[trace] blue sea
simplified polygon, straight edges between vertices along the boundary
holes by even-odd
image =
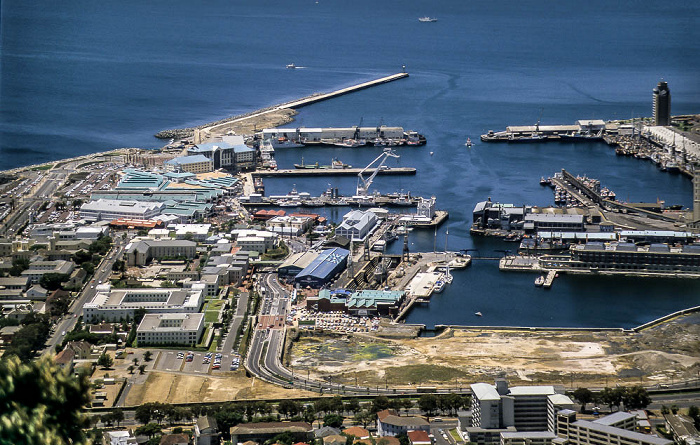
[[[483,257],[511,247],[497,241],[471,238],[467,232],[474,204],[489,197],[494,201],[551,205],[552,192],[539,186],[538,179],[563,169],[597,178],[624,200],[692,205],[691,180],[660,172],[649,162],[616,157],[613,150],[601,143],[463,146],[467,136],[477,142],[479,134],[513,125],[546,124],[567,124],[579,119],[619,119],[651,115],[651,90],[662,77],[670,85],[673,114],[700,113],[700,3],[693,1],[576,2],[546,1],[313,1],[140,1],[100,2],[81,0],[60,3],[9,0],[0,3],[0,170],[121,147],[157,148],[163,143],[151,136],[162,129],[196,125],[319,92],[332,90],[398,72],[405,66],[409,78],[301,109],[294,126],[398,125],[427,135],[426,147],[400,149],[401,158],[388,163],[419,168],[416,177],[378,177],[374,187],[383,192],[410,190],[413,194],[437,196],[438,206],[451,212],[449,222],[439,229],[437,245],[444,248],[445,232],[449,226],[448,249],[477,249]],[[548,293],[533,287],[534,276],[499,273],[494,262],[481,261],[464,271],[456,271],[454,283],[427,306],[411,312],[408,322],[504,325],[573,326],[633,326],[681,308],[700,304],[700,283],[693,281],[560,277]],[[374,148],[354,149],[317,148],[277,152],[280,168],[300,161],[328,163],[333,156],[356,166],[368,164],[380,151]],[[319,193],[328,186],[329,179],[289,180],[266,180],[267,193],[285,193],[295,185],[298,190]],[[413,231],[410,240],[412,250],[433,250],[434,233]],[[357,184],[352,177],[329,181],[344,194],[351,194]],[[436,23],[420,23],[417,18],[425,15],[438,18]],[[289,62],[305,68],[293,70],[284,68]],[[328,210],[338,220],[343,212]]]

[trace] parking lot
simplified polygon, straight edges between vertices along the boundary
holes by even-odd
[[[240,365],[240,357],[236,354],[229,354],[211,353],[188,351],[161,351],[159,359],[155,369],[159,370],[175,372],[182,372],[190,374],[201,374],[214,373],[224,371],[234,371],[238,369]]]

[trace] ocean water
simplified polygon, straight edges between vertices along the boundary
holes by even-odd
[[[545,124],[564,124],[587,118],[616,119],[651,115],[651,90],[662,77],[670,83],[673,114],[696,113],[700,110],[699,3],[691,1],[580,2],[532,1],[512,2],[426,1],[344,2],[327,0],[234,2],[148,1],[97,2],[78,0],[56,7],[40,1],[9,0],[0,5],[0,170],[120,147],[158,148],[162,143],[151,136],[161,129],[195,125],[318,92],[326,91],[398,72],[404,64],[411,77],[302,109],[294,126],[398,125],[424,133],[429,141],[426,147],[400,149],[401,158],[388,163],[419,168],[416,177],[378,177],[374,188],[383,192],[404,190],[438,197],[438,207],[450,211],[449,223],[439,229],[437,245],[444,248],[444,233],[449,226],[449,249],[478,249],[481,256],[494,256],[493,251],[511,247],[495,241],[470,238],[468,230],[473,204],[490,196],[495,201],[544,205],[552,203],[552,192],[539,186],[538,179],[563,169],[595,177],[627,201],[657,201],[688,206],[693,202],[690,179],[661,173],[648,162],[617,157],[609,147],[598,143],[463,146],[465,139],[510,125]],[[532,285],[533,275],[501,274],[493,262],[481,261],[468,270],[455,272],[455,282],[428,306],[417,309],[409,317],[408,322],[505,325],[632,326],[680,308],[700,304],[700,285],[694,281],[637,280],[561,277],[546,294]],[[333,156],[356,166],[367,165],[381,150],[315,148],[277,152],[280,168],[300,161],[328,163]],[[329,178],[265,181],[268,193],[283,193],[293,188],[318,194],[328,186]],[[434,233],[411,232],[411,250],[433,250]],[[352,178],[333,178],[330,182],[344,194],[352,194],[357,182]],[[438,17],[438,23],[419,23],[418,16]],[[341,219],[342,211],[328,210],[332,218]],[[304,69],[284,69],[292,62]]]

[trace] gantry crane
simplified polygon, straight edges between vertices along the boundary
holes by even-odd
[[[400,156],[392,151],[390,147],[386,147],[380,155],[358,173],[358,183],[356,193],[357,196],[367,196],[370,187],[379,170],[383,167],[386,160],[389,157],[399,158]],[[380,159],[381,160],[372,173],[367,179],[363,176]]]

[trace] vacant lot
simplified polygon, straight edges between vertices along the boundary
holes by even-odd
[[[307,370],[313,376],[338,382],[407,387],[418,385],[461,386],[478,381],[490,381],[497,376],[506,376],[511,382],[528,384],[545,383],[580,386],[612,385],[616,383],[639,383],[650,384],[695,377],[700,369],[700,315],[693,314],[639,333],[616,331],[591,332],[581,331],[461,330],[447,330],[437,337],[390,340],[378,338],[322,335],[302,338],[293,345],[290,361],[296,370]]]

